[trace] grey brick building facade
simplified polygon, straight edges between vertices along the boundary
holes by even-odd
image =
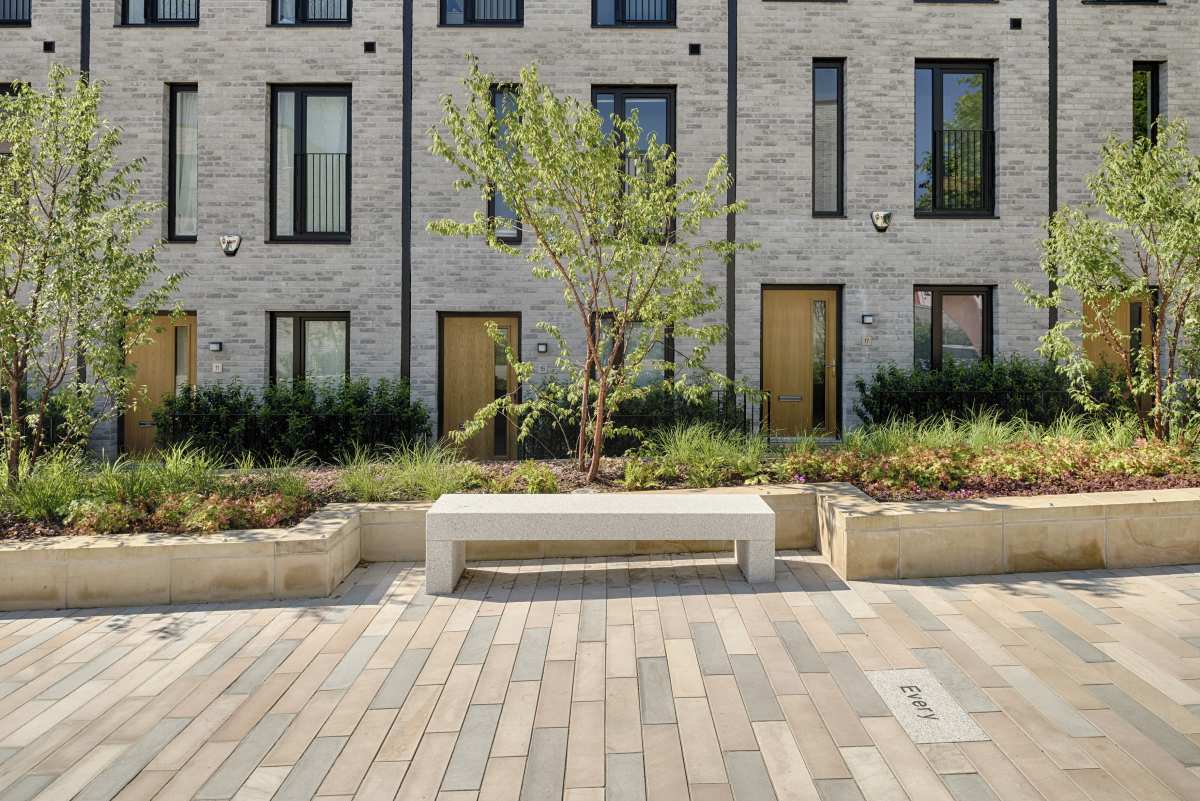
[[[427,131],[440,117],[439,96],[458,91],[468,51],[502,80],[534,60],[557,91],[587,98],[596,86],[672,87],[675,139],[682,174],[699,176],[722,154],[736,159],[737,194],[750,208],[736,220],[736,237],[761,243],[760,250],[739,255],[732,273],[715,260],[707,268],[726,303],[717,318],[729,324],[732,347],[713,353],[713,365],[758,386],[764,381],[764,294],[776,288],[827,288],[837,293],[836,408],[827,410],[830,430],[853,425],[854,381],[886,361],[910,366],[914,359],[914,287],[987,287],[991,354],[1033,353],[1047,316],[1023,303],[1014,282],[1043,283],[1038,261],[1043,221],[1055,202],[1078,202],[1105,135],[1129,133],[1133,63],[1157,61],[1161,113],[1196,119],[1197,2],[1082,2],[1075,0],[781,2],[777,0],[674,0],[674,25],[594,27],[590,0],[524,0],[521,25],[442,25],[439,0],[355,1],[345,25],[273,25],[272,0],[199,0],[198,24],[126,26],[120,0],[83,0],[90,8],[62,0],[33,0],[31,24],[0,28],[0,81],[43,80],[50,60],[59,60],[107,83],[105,115],[125,130],[125,152],[145,159],[144,187],[150,197],[167,198],[171,84],[194,84],[198,92],[198,229],[196,241],[164,244],[161,267],[187,273],[180,292],[182,307],[196,313],[196,380],[262,386],[271,376],[271,312],[348,313],[350,374],[371,377],[409,375],[416,394],[438,415],[440,371],[456,369],[439,355],[440,317],[457,312],[519,315],[521,350],[546,377],[553,371],[553,353],[537,354],[539,319],[571,326],[557,284],[532,279],[526,262],[499,257],[480,242],[442,239],[426,231],[428,220],[447,215],[467,218],[481,200],[453,191],[453,170],[429,153]],[[272,86],[331,84],[351,88],[350,234],[347,242],[271,242]],[[992,98],[988,141],[994,141],[994,195],[986,214],[950,217],[916,214],[914,196],[915,64],[988,64]],[[844,148],[842,215],[813,215],[813,66],[820,59],[841,61]],[[237,256],[224,256],[218,238],[231,233],[243,237]],[[891,211],[889,229],[877,232],[870,214]]]

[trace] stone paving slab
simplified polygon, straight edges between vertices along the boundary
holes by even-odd
[[[808,801],[1200,801],[1200,566],[880,582],[842,582],[816,553],[782,552],[774,583],[748,586],[728,555],[705,554],[473,563],[452,595],[426,596],[422,564],[360,565],[329,599],[0,614],[0,799],[62,801],[423,799],[430,801],[801,799]]]

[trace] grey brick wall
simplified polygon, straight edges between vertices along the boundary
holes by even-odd
[[[1013,284],[1020,279],[1040,284],[1039,245],[1048,202],[1048,6],[1041,0],[948,4],[888,0],[867,4],[743,0],[739,4],[738,193],[751,207],[738,224],[738,235],[763,247],[738,259],[734,331],[738,377],[759,382],[761,293],[770,284],[843,286],[843,409],[852,425],[853,381],[883,362],[912,364],[913,284],[994,284],[996,353],[1032,353],[1045,326],[1045,313],[1027,308]],[[270,28],[268,0],[202,0],[199,28],[117,27],[117,0],[93,0],[93,75],[109,84],[106,114],[126,129],[125,152],[146,160],[146,194],[164,200],[167,83],[196,82],[200,92],[200,241],[164,246],[160,263],[169,271],[186,271],[181,305],[199,313],[199,380],[261,384],[267,377],[267,312],[277,310],[351,311],[351,373],[373,377],[399,374],[401,344],[401,17],[399,3],[356,2],[353,27]],[[441,216],[468,217],[483,201],[452,190],[453,170],[428,153],[428,129],[440,120],[439,96],[460,91],[467,51],[503,80],[534,60],[556,90],[586,99],[595,84],[674,85],[681,173],[697,177],[726,150],[727,0],[679,0],[678,26],[670,29],[592,29],[588,0],[527,0],[521,28],[439,28],[436,0],[417,0],[414,19],[412,378],[418,396],[436,408],[438,311],[520,312],[524,355],[535,359],[539,319],[578,331],[557,283],[534,280],[525,261],[494,255],[482,243],[443,239],[425,231],[428,221]],[[1106,133],[1128,134],[1132,61],[1164,60],[1163,109],[1173,116],[1196,117],[1196,0],[1157,5],[1099,5],[1059,0],[1059,188],[1062,202],[1077,202]],[[353,242],[345,245],[275,244],[267,240],[269,84],[308,82],[353,84]],[[997,161],[996,218],[968,220],[920,219],[913,215],[914,62],[919,59],[993,59]],[[811,60],[845,58],[846,217],[814,220],[811,213]],[[43,76],[50,57],[78,64],[78,9],[68,2],[37,0],[32,29],[0,29],[0,80]],[[222,256],[216,239],[227,232],[245,238],[237,258]],[[877,234],[868,217],[876,208],[893,211],[891,231]],[[724,266],[714,261],[706,269],[724,297]],[[57,40],[56,56],[41,54],[42,39]],[[541,377],[553,368],[552,352],[538,362]],[[208,341],[224,342],[223,353],[208,353]],[[366,40],[378,42],[376,55],[362,52]],[[688,56],[688,43],[702,44],[702,55]],[[875,326],[860,324],[863,313],[875,315]],[[1012,16],[1022,18],[1022,30],[1009,30]]]

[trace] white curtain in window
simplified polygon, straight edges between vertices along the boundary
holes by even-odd
[[[176,92],[175,117],[175,144],[174,231],[177,236],[196,236],[198,232],[198,92],[193,90]]]
[[[294,163],[295,143],[295,92],[279,92],[276,96],[276,107],[275,196],[275,233],[280,236],[291,236],[294,232],[294,191],[295,169]]]
[[[340,380],[346,376],[346,351],[348,322],[344,320],[309,320],[304,322],[305,354],[304,376],[307,381],[321,381]]]
[[[341,233],[347,231],[346,214],[348,167],[348,108],[349,98],[344,95],[310,95],[306,99],[305,157],[306,161],[306,229],[312,233]]]

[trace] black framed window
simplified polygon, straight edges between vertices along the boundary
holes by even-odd
[[[676,0],[592,0],[593,18],[593,25],[597,27],[636,26],[670,26],[676,23]]]
[[[993,354],[993,288],[986,286],[937,286],[919,285],[914,287],[913,299],[914,319],[914,366],[925,369],[940,369],[947,360],[970,364],[992,359]]]
[[[196,241],[198,229],[198,87],[194,84],[182,84],[170,86],[168,153],[168,239],[172,241]]]
[[[509,203],[497,192],[493,191],[489,199],[487,212],[495,227],[496,237],[512,245],[522,241],[522,229],[518,216]],[[493,109],[497,120],[497,135],[502,143],[507,133],[507,116],[516,113],[516,87],[505,85],[493,87],[492,94]]]
[[[351,23],[351,0],[273,0],[273,25],[343,25]]]
[[[675,146],[675,91],[673,87],[593,87],[592,94],[593,104],[602,117],[606,134],[611,131],[611,119],[615,116],[624,120],[636,112],[643,136],[636,150],[644,155],[652,136],[659,144],[666,142],[673,150]],[[625,168],[631,172],[636,170],[637,152],[629,157],[631,162]]]
[[[673,377],[675,356],[674,326],[666,325],[660,337],[651,342],[638,372],[632,382],[634,386],[642,387],[652,385]],[[625,341],[617,354],[615,366],[624,367],[626,352],[633,346],[637,346],[646,332],[646,324],[635,321],[627,324]],[[599,357],[601,362],[607,361],[611,352],[611,333],[608,340],[602,345]],[[602,315],[603,325],[612,325],[613,313],[606,313]]]
[[[0,26],[17,26],[24,27],[31,25],[31,0],[0,0]]]
[[[271,336],[270,345],[270,378],[272,382],[298,380],[321,382],[343,380],[349,375],[350,317],[349,312],[302,313],[276,312],[270,315]]]
[[[813,80],[812,199],[814,216],[844,216],[844,60],[818,59],[813,61]]]
[[[12,96],[17,94],[20,88],[20,83],[6,83],[0,82],[0,96]],[[11,142],[6,140],[0,140],[0,157],[5,157],[11,152]]]
[[[1132,134],[1134,138],[1146,138],[1152,142],[1156,140],[1156,122],[1160,115],[1160,64],[1156,62],[1135,62],[1133,66],[1132,81]]]
[[[272,240],[315,241],[348,241],[350,237],[351,195],[351,89],[345,86],[278,86],[272,88],[271,235]]]
[[[131,26],[150,25],[194,25],[199,23],[199,0],[122,0],[122,24]]]
[[[915,210],[918,215],[963,216],[990,216],[994,209],[994,152],[992,64],[987,62],[918,62],[916,67],[915,142]]]
[[[523,0],[440,0],[440,25],[447,26],[492,25],[523,25]]]

